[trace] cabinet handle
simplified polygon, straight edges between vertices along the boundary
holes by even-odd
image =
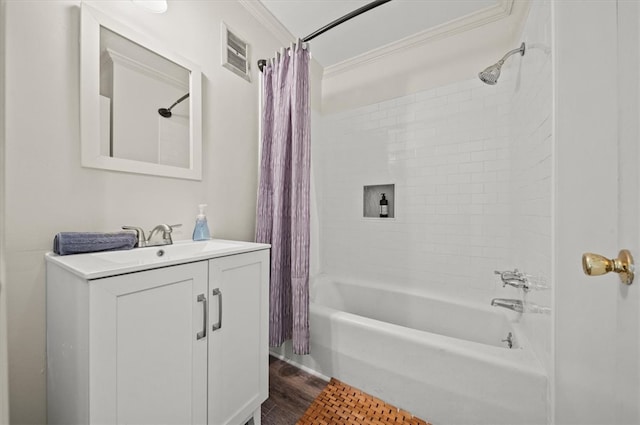
[[[215,331],[222,328],[222,294],[220,288],[215,288],[217,289],[213,289],[212,294],[214,296],[218,296],[218,318],[217,323],[212,326],[212,331]]]
[[[201,331],[197,333],[197,341],[206,337],[208,317],[207,299],[206,298],[204,294],[199,294],[197,297],[197,302],[202,302],[203,304],[203,326]]]

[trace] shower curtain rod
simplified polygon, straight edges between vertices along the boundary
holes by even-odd
[[[375,0],[335,20],[307,36],[302,39],[303,42],[307,42],[329,30],[355,17],[381,5],[389,2],[392,0]],[[267,62],[267,59],[259,59],[258,62],[258,67],[260,71],[262,71]]]

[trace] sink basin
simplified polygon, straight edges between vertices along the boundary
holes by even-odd
[[[205,241],[178,241],[171,245],[137,248],[130,250],[102,252],[61,256],[49,252],[46,256],[47,261],[56,262],[65,268],[86,279],[94,279],[138,271],[208,259],[223,256],[264,249],[268,249],[270,245],[255,243],[212,239]]]
[[[208,241],[191,242],[181,243],[176,243],[172,245],[164,247],[166,253],[170,255],[192,255],[215,251],[233,249],[240,247],[241,244],[229,241],[215,240],[210,240]],[[162,247],[155,247],[158,248],[164,248]]]
[[[99,260],[107,261],[119,264],[135,264],[154,263],[166,261],[174,259],[187,258],[213,252],[226,250],[236,248],[241,246],[241,244],[228,241],[214,240],[207,241],[191,241],[177,242],[172,245],[168,245],[140,248],[123,251],[115,251],[94,253],[88,254]]]

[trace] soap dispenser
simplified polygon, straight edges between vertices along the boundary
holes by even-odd
[[[196,241],[208,240],[211,238],[206,216],[204,210],[207,205],[205,204],[199,204],[199,214],[197,215],[193,235],[193,240]]]

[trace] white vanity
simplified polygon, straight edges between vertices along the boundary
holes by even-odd
[[[200,242],[177,242],[172,245],[121,251],[63,256],[47,253],[47,368],[48,423],[53,424],[189,424],[239,425],[253,419],[254,424],[260,424],[260,405],[268,396],[268,327],[269,245],[234,241],[211,240]]]

